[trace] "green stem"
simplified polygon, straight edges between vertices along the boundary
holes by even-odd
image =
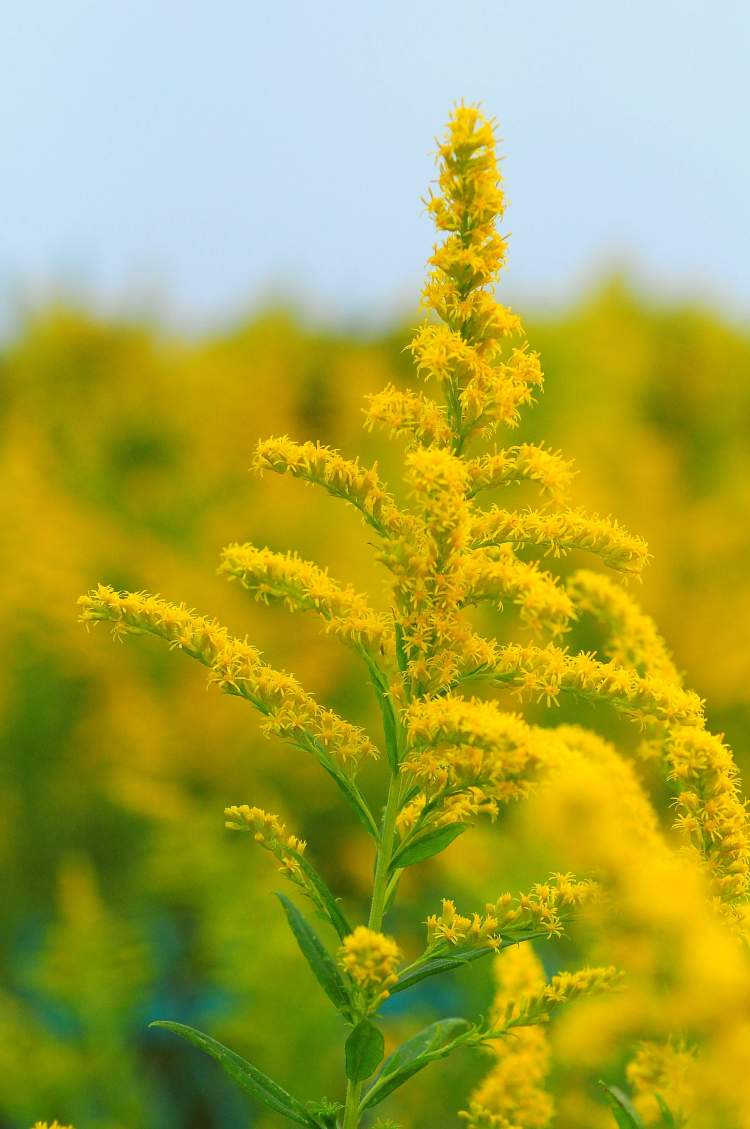
[[[350,1080],[347,1085],[346,1099],[342,1129],[357,1129],[359,1122],[359,1106],[363,1082],[353,1082]]]
[[[399,810],[400,790],[400,779],[398,773],[392,773],[390,781],[377,856],[376,867],[368,927],[376,931],[381,929],[384,914],[390,866],[393,852],[396,822]]]

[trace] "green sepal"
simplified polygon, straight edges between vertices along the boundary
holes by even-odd
[[[447,1056],[457,1046],[475,1029],[466,1019],[448,1018],[428,1025],[394,1051],[385,1062],[377,1078],[364,1097],[360,1107],[361,1112],[378,1104],[417,1073],[432,1062]]]
[[[346,1076],[352,1082],[362,1082],[372,1075],[383,1058],[384,1050],[384,1038],[379,1028],[369,1020],[363,1019],[354,1028],[346,1040],[345,1048]]]
[[[428,859],[441,852],[445,849],[468,828],[469,824],[459,823],[452,823],[428,832],[406,843],[394,853],[391,863],[391,869],[402,869]]]
[[[643,1122],[624,1093],[618,1087],[611,1087],[602,1081],[598,1082],[603,1090],[608,1104],[612,1112],[619,1129],[643,1129]]]
[[[348,1018],[351,1018],[351,1002],[346,985],[336,964],[314,930],[297,908],[283,893],[278,892],[277,895],[284,909],[288,922],[300,949],[319,983],[337,1009]]]
[[[211,1037],[187,1025],[169,1021],[154,1021],[148,1026],[161,1028],[175,1033],[212,1057],[241,1089],[269,1108],[297,1123],[314,1129],[318,1123],[313,1119],[302,1104],[263,1072]]]

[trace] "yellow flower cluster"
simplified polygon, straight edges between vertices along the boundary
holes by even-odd
[[[398,389],[389,383],[382,391],[367,396],[367,406],[365,410],[365,426],[370,430],[377,424],[387,429],[392,436],[401,435],[421,443],[443,446],[452,441],[452,432],[444,406],[417,392]]]
[[[644,540],[629,533],[613,519],[586,514],[584,510],[565,510],[549,513],[530,510],[514,511],[493,507],[476,520],[472,533],[476,545],[498,545],[502,544],[543,546],[548,554],[559,556],[574,549],[587,551],[599,557],[606,565],[624,572],[640,573],[649,560],[648,548]]]
[[[393,938],[364,926],[358,926],[352,933],[344,938],[338,952],[339,965],[359,992],[366,1011],[372,1011],[389,996],[389,991],[397,979],[397,969],[402,957],[401,951]]]
[[[494,1066],[471,1095],[468,1109],[460,1114],[470,1129],[547,1129],[554,1113],[553,1100],[544,1087],[551,1061],[547,1033],[542,1026],[531,1026],[517,1029],[512,1038],[501,1039],[493,1043]],[[506,950],[497,958],[495,969],[497,987],[493,1010],[494,1017],[504,1015],[509,1005],[520,997],[531,997],[543,991],[545,982],[542,964],[527,944]]]
[[[314,754],[325,763],[335,760],[348,772],[354,772],[361,758],[377,755],[374,747],[362,730],[345,721],[332,711],[319,705],[290,675],[275,670],[263,662],[258,651],[247,643],[233,638],[215,621],[197,615],[184,605],[174,605],[146,593],[119,593],[110,587],[101,586],[79,599],[83,623],[110,622],[116,638],[129,634],[147,633],[160,637],[210,668],[210,681],[226,693],[242,697],[252,703],[266,718],[262,728],[264,734],[281,736],[292,744]]]
[[[575,472],[570,462],[566,460],[558,453],[550,451],[542,445],[526,444],[509,447],[469,460],[467,464],[470,484],[468,496],[472,497],[484,490],[514,485],[526,481],[535,482],[558,503],[567,499]]]
[[[494,549],[475,550],[465,561],[463,572],[466,588],[464,603],[468,605],[482,601],[489,601],[502,611],[504,598],[509,598],[519,609],[522,621],[536,633],[547,632],[555,637],[564,633],[575,613],[573,602],[565,590],[551,574],[540,569],[537,563],[520,560],[507,544]]]
[[[446,793],[454,800],[457,795],[468,794],[469,800],[492,805],[489,812],[494,815],[498,805],[525,794],[543,759],[543,751],[539,733],[516,715],[503,712],[495,702],[448,695],[441,697],[420,699],[413,702],[404,715],[408,747],[403,769],[419,781],[423,797],[432,810]]]
[[[527,995],[522,995],[509,1002],[504,1011],[498,1015],[498,1034],[511,1029],[547,1022],[559,1007],[582,997],[609,990],[617,986],[622,976],[614,966],[588,967],[572,972],[566,971],[556,974],[546,984]]]
[[[484,915],[473,913],[470,917],[459,914],[452,900],[443,899],[441,915],[430,915],[427,920],[428,948],[433,949],[449,946],[498,948],[501,943],[516,939],[520,940],[532,935],[558,937],[562,935],[564,923],[570,919],[574,912],[596,893],[597,885],[589,881],[578,882],[571,874],[553,874],[548,882],[535,884],[529,893],[514,897],[510,894],[504,894],[493,904],[486,904]]]
[[[666,1105],[678,1124],[690,1124],[693,1102],[693,1078],[695,1070],[695,1055],[688,1047],[679,1044],[646,1042],[640,1045],[633,1060],[627,1066],[627,1079],[633,1092],[634,1104],[646,1126],[663,1126],[663,1116],[659,1098]]]
[[[285,436],[268,438],[257,445],[252,468],[260,473],[267,469],[279,474],[288,473],[309,483],[319,484],[331,494],[348,502],[360,512],[368,523],[381,533],[399,529],[400,514],[379,478],[376,467],[365,469],[355,460],[347,460],[337,452],[319,443],[307,442],[299,444]]]
[[[229,829],[253,833],[255,841],[273,854],[282,864],[281,869],[295,879],[300,877],[300,865],[296,856],[303,854],[307,844],[292,834],[288,834],[285,825],[279,817],[260,808],[246,805],[233,805],[224,808],[225,826]]]
[[[680,685],[681,679],[670,654],[652,619],[644,614],[629,594],[606,575],[582,569],[575,572],[567,581],[567,588],[577,609],[593,616],[606,629],[607,635],[604,645],[605,654],[613,660],[634,669],[641,675],[654,674]]]
[[[279,601],[290,611],[313,610],[324,619],[328,631],[345,642],[377,651],[383,650],[389,631],[388,622],[372,610],[364,597],[356,593],[351,586],[344,586],[331,579],[326,571],[292,553],[283,554],[274,552],[267,548],[260,549],[250,544],[231,544],[223,550],[219,572],[231,580],[236,579],[261,602]]]
[[[37,1121],[31,1129],[73,1129],[73,1126],[65,1126],[61,1124],[56,1120],[51,1123]]]

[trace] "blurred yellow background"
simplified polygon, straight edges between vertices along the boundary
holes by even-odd
[[[361,589],[380,590],[365,531],[355,515],[293,481],[252,478],[247,470],[256,440],[271,433],[313,438],[380,462],[386,477],[395,465],[395,447],[361,431],[363,395],[411,375],[405,347],[417,315],[369,338],[321,330],[283,308],[266,310],[226,334],[187,341],[132,322],[102,320],[73,308],[53,307],[27,320],[0,353],[0,634],[4,658],[0,674],[0,895],[0,1127],[17,1129],[49,1110],[83,1129],[228,1129],[249,1124],[247,1106],[213,1064],[145,1027],[153,1017],[187,1021],[229,1043],[283,1082],[295,1079],[304,1060],[306,1097],[339,1096],[339,1023],[315,989],[270,893],[279,881],[263,855],[221,829],[225,803],[257,803],[288,818],[334,886],[356,905],[372,865],[367,845],[316,765],[261,737],[247,704],[206,690],[203,671],[151,642],[121,647],[102,629],[88,635],[76,621],[76,597],[98,581],[158,592],[216,616],[354,721],[373,725],[372,705],[352,663],[312,622],[257,605],[214,574],[222,545],[245,539],[280,550],[295,548]],[[544,441],[577,461],[575,502],[608,513],[648,539],[654,559],[638,598],[655,617],[687,679],[708,701],[709,723],[732,743],[745,770],[750,732],[750,661],[745,637],[750,618],[750,335],[704,308],[649,303],[616,278],[561,315],[526,322],[547,376],[545,395],[520,428],[521,438]],[[395,925],[408,930],[443,895],[467,906],[540,877],[527,853],[520,861],[504,841],[501,826],[472,834],[444,860],[419,867],[405,897],[420,911]],[[421,1129],[449,1123],[485,1064],[469,1057],[452,1060],[403,1100],[409,1124]],[[491,972],[477,966],[417,998],[424,1015],[486,1009]],[[632,1049],[614,1041],[582,1059],[575,1085],[591,1089],[602,1072],[618,1070]],[[576,1125],[574,1110],[559,1125]]]

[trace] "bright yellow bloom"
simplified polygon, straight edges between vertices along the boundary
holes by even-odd
[[[269,470],[279,473],[288,473],[309,483],[319,484],[331,494],[348,502],[358,510],[369,524],[382,533],[398,529],[400,516],[392,499],[379,479],[376,466],[365,470],[357,460],[347,460],[337,452],[318,443],[308,442],[299,444],[284,436],[261,441],[257,447],[252,467],[259,473]]]
[[[351,934],[345,937],[338,952],[338,959],[341,967],[359,991],[366,1010],[373,1011],[389,994],[389,990],[397,980],[397,967],[403,956],[394,939],[364,926],[358,926]]]
[[[72,1126],[60,1124],[56,1119],[52,1123],[37,1121],[31,1129],[73,1129]]]
[[[474,496],[483,490],[513,485],[527,480],[535,482],[557,502],[564,502],[569,494],[574,473],[571,462],[564,460],[560,454],[550,451],[542,445],[522,444],[518,446],[508,447],[473,459],[467,462],[470,479],[470,495]]]
[[[472,1094],[468,1110],[460,1114],[467,1122],[470,1129],[545,1129],[550,1124],[554,1111],[553,1101],[544,1085],[549,1069],[550,1056],[546,1031],[540,1026],[530,1026],[516,1030],[512,1037],[493,1042],[494,1066]],[[542,965],[528,944],[505,950],[496,960],[495,969],[497,988],[492,1014],[499,1019],[516,998],[532,996],[544,989],[544,977]]]
[[[647,1126],[659,1126],[663,1124],[662,1111],[657,1096],[665,1103],[678,1122],[689,1124],[694,1100],[695,1055],[686,1046],[669,1043],[661,1044],[650,1042],[640,1044],[634,1058],[627,1066],[627,1079],[633,1091],[634,1104]]]
[[[257,649],[233,637],[215,621],[197,615],[182,605],[174,605],[146,593],[118,593],[111,587],[101,586],[79,599],[83,623],[110,622],[117,639],[129,634],[148,633],[162,638],[211,669],[210,681],[226,693],[242,697],[252,703],[266,718],[261,730],[266,734],[282,736],[292,744],[314,754],[325,763],[334,758],[346,771],[353,772],[362,757],[376,756],[376,750],[363,731],[317,703],[292,676],[275,670],[263,662]]]
[[[484,914],[474,913],[470,917],[457,913],[455,905],[451,900],[443,899],[441,915],[430,915],[427,920],[428,947],[433,948],[449,946],[495,948],[514,939],[521,940],[528,935],[562,936],[564,925],[582,905],[597,893],[597,884],[587,881],[579,882],[569,874],[553,874],[548,882],[535,884],[529,893],[514,897],[510,894],[504,894],[493,904],[486,905]]]
[[[670,654],[652,619],[643,613],[631,596],[618,584],[606,575],[579,569],[566,583],[577,608],[592,615],[607,628],[608,634],[604,647],[608,657],[626,666],[631,666],[641,675],[654,674],[681,685],[682,680]]]
[[[344,641],[354,645],[379,650],[385,646],[390,631],[387,621],[372,610],[363,596],[357,594],[350,585],[343,586],[329,577],[326,571],[292,553],[284,554],[276,553],[267,548],[260,549],[250,544],[231,544],[223,550],[219,572],[231,579],[236,579],[259,600],[267,603],[273,601],[281,602],[289,611],[310,610],[317,612],[325,621],[327,630]]]

